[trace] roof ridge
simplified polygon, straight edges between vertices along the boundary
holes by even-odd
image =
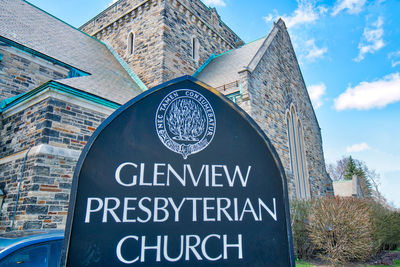
[[[102,43],[101,41],[94,37],[84,32],[68,23],[57,17],[42,9],[26,0],[21,0],[21,1],[26,3],[44,13],[68,26],[81,33],[85,35],[98,42]]]
[[[148,89],[147,87],[142,81],[123,59],[112,47],[112,46],[105,41],[100,43],[104,44],[111,53],[114,56],[131,78],[143,92],[147,90]]]
[[[245,68],[251,72],[253,71],[260,61],[262,57],[262,56],[268,48],[272,41],[275,37],[278,32],[278,27],[281,28],[283,20],[279,18],[278,22],[275,22],[273,27],[266,37],[263,43],[259,48],[252,59],[251,59],[249,63]]]
[[[56,65],[60,66],[69,70],[69,71],[68,75],[72,75],[73,76],[67,78],[80,77],[82,76],[93,75],[89,72],[84,70],[74,66],[74,65],[65,62],[61,60],[55,58],[39,51],[17,42],[3,36],[0,36],[0,42],[3,42],[15,48],[23,51],[29,54],[51,62]],[[75,76],[78,72],[79,74],[80,75]],[[75,72],[73,73],[70,72]]]
[[[0,102],[0,114],[6,110],[14,106],[24,102],[30,99],[42,91],[48,88],[58,89],[64,92],[87,100],[93,102],[116,109],[121,105],[114,101],[106,99],[100,96],[87,92],[81,90],[68,85],[61,82],[61,80],[55,81],[57,80],[51,80],[27,92],[5,99]]]
[[[211,61],[216,57],[214,53],[196,70],[192,76],[194,77],[198,77],[197,76]]]
[[[216,58],[231,52],[234,51],[236,51],[240,49],[245,47],[246,46],[256,42],[262,39],[267,37],[267,35],[266,35],[262,37],[261,37],[249,42],[250,43],[246,43],[236,48],[231,49],[224,52],[215,56],[214,58]]]
[[[254,40],[244,44],[238,47],[239,48],[241,48],[242,47],[253,43],[267,37],[269,35],[265,35],[263,36],[258,38]]]

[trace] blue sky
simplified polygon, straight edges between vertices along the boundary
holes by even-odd
[[[223,21],[247,43],[268,34],[273,22],[282,17],[286,23],[318,118],[322,133],[326,163],[332,163],[344,156],[351,155],[357,159],[365,161],[369,168],[374,169],[380,174],[380,188],[387,199],[400,208],[400,119],[400,1],[396,0],[345,0],[323,1],[301,0],[297,1],[279,0],[203,0],[208,5],[215,6]],[[81,25],[111,4],[113,0],[70,0],[66,1],[42,0],[31,0],[30,2],[59,18],[76,27]]]

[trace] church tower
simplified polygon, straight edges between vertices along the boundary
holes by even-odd
[[[234,48],[242,41],[230,28],[221,21],[215,9],[206,6],[199,0],[120,0],[80,27],[81,30],[111,46],[149,88],[166,81],[184,75],[191,75],[213,54],[217,55]]]

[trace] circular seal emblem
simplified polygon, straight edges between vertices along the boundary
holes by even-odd
[[[185,160],[189,155],[197,153],[207,147],[211,142],[214,136],[216,128],[216,120],[214,111],[208,100],[201,94],[193,90],[187,89],[178,89],[170,93],[162,100],[157,109],[155,117],[155,123],[156,131],[160,140],[166,147],[172,151],[181,154]]]

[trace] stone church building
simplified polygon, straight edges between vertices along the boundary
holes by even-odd
[[[266,36],[246,44],[222,21],[214,8],[207,7],[199,0],[120,0],[77,29],[23,0],[0,0],[0,188],[6,195],[1,209],[0,231],[37,228],[64,228],[66,220],[71,184],[75,165],[82,150],[91,135],[104,119],[126,102],[149,88],[183,75],[192,75],[202,82],[215,88],[246,111],[258,124],[270,139],[282,161],[287,177],[290,197],[308,199],[332,194],[331,180],[326,172],[320,130],[286,27],[282,20],[277,21]]]

